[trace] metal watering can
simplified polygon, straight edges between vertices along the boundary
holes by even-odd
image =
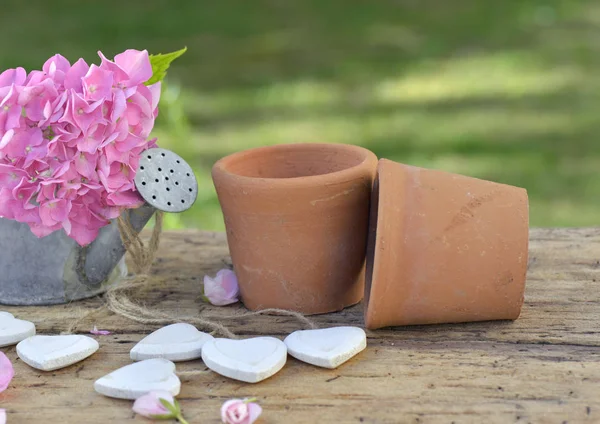
[[[15,305],[45,305],[65,303],[98,295],[127,276],[127,269],[124,258],[125,251],[116,221],[101,229],[98,236],[90,245],[82,247],[60,230],[41,239],[33,235],[27,225],[12,220],[0,219],[0,304]],[[196,200],[198,189],[196,178],[191,168],[182,158],[170,151],[158,147],[144,152],[135,179],[136,188],[146,203],[139,208],[125,211],[133,228],[140,232],[156,211],[181,212],[190,208]]]

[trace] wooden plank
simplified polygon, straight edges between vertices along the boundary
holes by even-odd
[[[600,229],[537,229],[531,231],[530,260],[525,304],[521,318],[514,322],[500,322],[410,327],[370,331],[368,349],[336,370],[321,370],[290,358],[285,368],[274,377],[256,385],[244,384],[210,373],[185,378],[180,399],[187,419],[192,423],[219,423],[219,405],[231,397],[258,397],[264,411],[261,422],[268,423],[497,423],[522,423],[600,422]],[[10,423],[66,423],[145,422],[131,412],[131,402],[109,399],[94,393],[92,386],[95,379],[129,362],[128,353],[132,346],[155,327],[142,325],[114,316],[102,316],[85,322],[84,329],[94,325],[114,331],[114,335],[99,337],[101,350],[86,361],[53,373],[41,373],[18,361],[14,347],[3,349],[15,364],[16,375],[10,388],[0,395],[0,407],[7,408]],[[242,306],[221,308],[205,307],[200,298],[200,282],[205,273],[214,272],[229,260],[223,234],[187,232],[165,234],[159,257],[154,267],[157,275],[170,277],[164,288],[148,290],[143,299],[148,306],[173,313],[221,317],[245,312]],[[99,298],[87,301],[52,307],[4,307],[7,311],[35,322],[41,335],[63,332],[82,311],[100,305]],[[260,316],[226,321],[233,331],[242,336],[265,334],[282,337],[301,326],[293,319],[285,317]],[[312,318],[322,327],[344,324],[362,325],[362,309],[360,305],[341,312]],[[205,370],[201,360],[178,364],[178,371]]]

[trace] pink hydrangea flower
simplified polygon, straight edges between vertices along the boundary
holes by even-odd
[[[14,370],[11,362],[4,353],[0,352],[0,393],[7,389],[14,375]]]
[[[135,189],[134,180],[141,152],[155,146],[155,140],[148,139],[158,113],[158,103],[160,96],[160,82],[148,86],[144,84],[153,76],[148,51],[127,50],[109,61],[100,51],[101,64],[88,65],[82,58],[73,64],[59,54],[46,61],[41,69],[27,73],[23,68],[9,69],[0,74],[0,217],[11,219],[27,224],[39,238],[60,230],[82,245],[87,245],[95,239],[99,230],[126,209],[138,207],[143,201]]]
[[[204,276],[204,295],[209,302],[214,305],[222,306],[234,303],[239,300],[239,288],[237,278],[234,272],[228,269],[223,269],[218,271],[215,277]]]
[[[255,422],[262,413],[262,407],[253,401],[256,399],[231,399],[223,404],[221,408],[221,414],[222,422],[226,424],[251,424]]]

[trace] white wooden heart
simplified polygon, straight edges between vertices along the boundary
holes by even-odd
[[[220,339],[215,339],[206,343],[202,349],[202,358],[207,367],[220,374],[230,378],[250,383],[256,383],[270,377],[282,369],[286,362],[287,356],[287,350],[285,344],[278,339],[271,337],[258,337],[244,340]]]
[[[10,346],[16,344],[29,337],[35,335],[36,332],[35,325],[31,322],[23,320],[17,319],[11,314],[0,310],[0,347]]]
[[[94,389],[99,393],[106,396],[116,398],[133,400],[138,398],[151,391],[166,391],[175,396],[179,394],[181,385],[180,381],[175,372],[176,368],[174,363],[166,359],[159,358],[140,361],[123,367],[97,380],[94,384]]]
[[[97,341],[89,337],[81,335],[69,335],[47,336],[39,335],[30,337],[20,342],[17,346],[17,354],[23,361],[32,367],[44,371],[50,371],[66,367],[87,358],[98,350],[99,346]]]
[[[174,361],[184,361],[196,359],[201,357],[202,347],[206,342],[214,338],[209,334],[201,332],[194,326],[186,323],[177,323],[166,326],[150,334],[133,347],[130,353],[131,360],[137,361],[154,358],[162,358]]]
[[[357,327],[344,326],[324,329],[308,330],[297,331],[290,334],[284,341],[287,347],[289,354],[295,358],[313,365],[332,369],[337,367],[345,362],[366,348],[367,343],[365,331]]]

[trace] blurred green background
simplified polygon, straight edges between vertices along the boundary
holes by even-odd
[[[48,57],[59,51],[73,62],[79,57],[98,63],[97,49],[111,57],[127,48],[148,49],[151,53],[168,52],[187,46],[189,51],[171,67],[155,132],[161,145],[182,154],[196,169],[200,187],[199,199],[192,210],[168,217],[167,226],[223,230],[223,223],[209,172],[214,161],[227,154],[250,147],[287,142],[329,142],[359,144],[373,150],[378,156],[426,167],[432,167],[526,187],[530,194],[532,226],[596,226],[600,218],[600,2],[596,0],[363,0],[111,0],[95,1],[2,0],[0,19],[0,68],[20,66],[38,70]]]

